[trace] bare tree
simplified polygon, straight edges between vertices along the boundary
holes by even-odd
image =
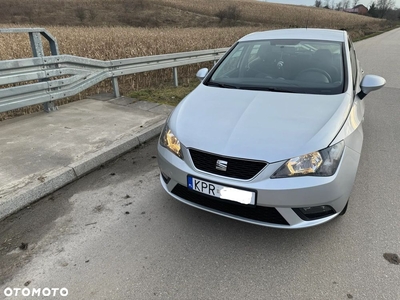
[[[344,0],[343,3],[343,9],[345,9],[349,8],[350,0]]]
[[[239,20],[241,16],[241,12],[239,8],[235,5],[230,5],[224,9],[219,10],[215,15],[215,16],[219,18],[221,22],[225,20],[231,25],[233,25]]]
[[[343,9],[343,2],[341,1],[337,3],[336,2],[336,6],[335,9],[339,11]]]
[[[389,10],[393,9],[393,8],[395,5],[395,1],[393,0],[377,0],[376,3],[376,9],[377,9],[379,13],[379,17],[382,18],[384,17]]]
[[[85,10],[82,6],[79,6],[75,8],[75,14],[78,19],[82,22],[86,19],[86,15]]]
[[[331,0],[330,8],[333,10],[335,7],[335,0]]]
[[[358,0],[353,0],[353,7],[357,6],[358,2],[360,1]]]
[[[315,7],[321,7],[322,3],[322,0],[316,0],[315,3]]]

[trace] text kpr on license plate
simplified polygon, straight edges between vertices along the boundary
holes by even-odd
[[[228,200],[236,202],[243,204],[247,204],[254,205],[255,203],[255,193],[253,192],[243,190],[230,187],[228,187],[198,179],[188,175],[187,180],[187,185],[189,189],[211,196],[213,196],[221,199]]]

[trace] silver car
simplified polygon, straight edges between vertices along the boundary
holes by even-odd
[[[353,44],[346,31],[319,29],[286,29],[253,33],[245,36],[235,43],[211,70],[202,69],[196,74],[202,83],[183,100],[170,115],[160,136],[158,147],[158,157],[161,184],[168,194],[180,201],[200,209],[245,222],[277,228],[303,228],[321,224],[345,213],[357,171],[363,140],[364,97],[370,92],[384,86],[386,80],[376,75],[365,75],[359,65]]]

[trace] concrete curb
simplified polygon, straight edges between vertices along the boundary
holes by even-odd
[[[48,195],[94,170],[103,164],[131,150],[150,139],[160,134],[162,128],[166,120],[162,120],[147,127],[136,134],[119,140],[108,146],[94,153],[87,155],[82,159],[67,166],[47,173],[43,182],[34,182],[22,188],[16,193],[7,195],[0,200],[0,220],[7,217],[47,195]]]

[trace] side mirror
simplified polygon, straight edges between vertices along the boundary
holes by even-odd
[[[205,78],[208,72],[208,68],[204,68],[200,69],[196,74],[196,77],[201,81]]]
[[[365,75],[361,82],[361,91],[358,95],[360,99],[362,99],[368,94],[373,91],[377,90],[381,88],[386,84],[386,80],[383,78],[379,76],[373,75]]]

